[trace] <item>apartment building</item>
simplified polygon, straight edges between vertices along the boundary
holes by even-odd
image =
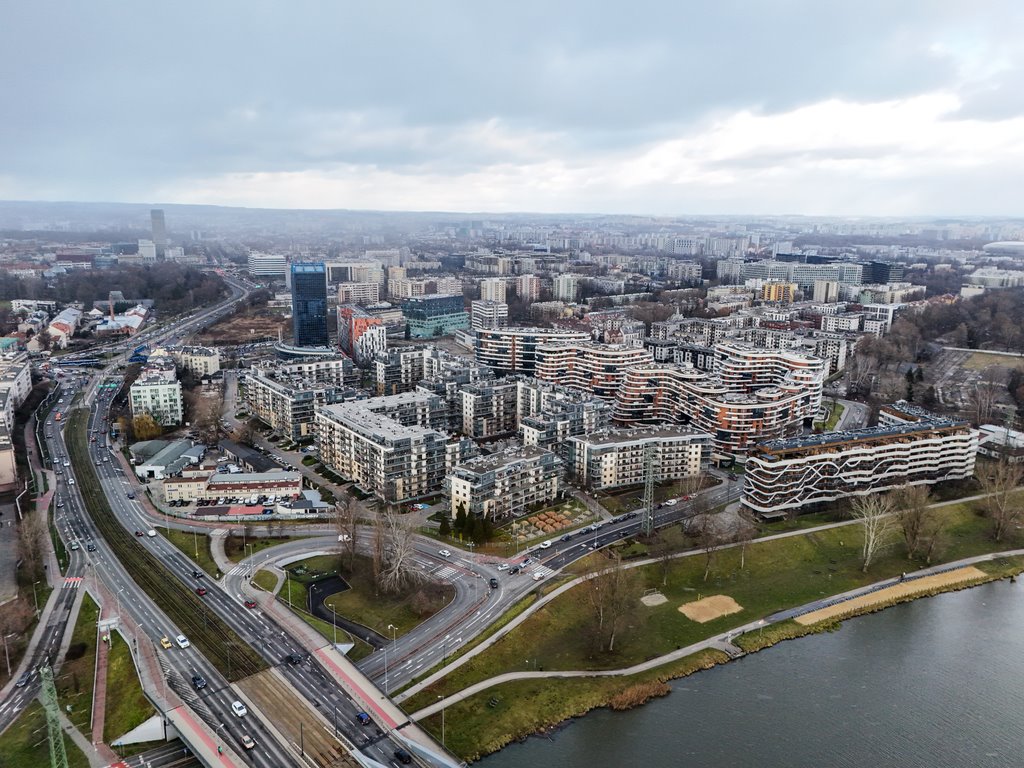
[[[27,353],[19,352],[4,353],[0,359],[0,422],[9,431],[14,428],[14,413],[26,400],[32,389],[31,368],[31,363]]]
[[[175,426],[182,423],[184,418],[184,410],[181,383],[176,379],[176,364],[171,356],[151,356],[137,379],[130,385],[129,398],[133,418],[143,414],[149,414],[161,426]]]
[[[792,510],[842,498],[884,492],[906,485],[934,484],[941,481],[968,478],[973,475],[980,434],[968,422],[940,419],[915,421],[838,433],[830,433],[761,443],[751,451],[745,467],[743,504],[756,512],[763,514]]]
[[[614,422],[625,425],[672,423],[683,423],[712,436],[715,449],[727,454],[743,453],[757,441],[790,435],[816,414],[820,405],[826,361],[790,350],[765,350],[735,343],[717,345],[715,369],[710,373],[685,365],[652,364],[628,369],[614,403]]]
[[[541,288],[541,280],[538,276],[531,274],[525,274],[519,276],[516,280],[516,289],[517,297],[522,301],[529,303],[535,302],[540,298]]]
[[[376,394],[381,395],[396,394],[413,390],[421,381],[444,375],[449,371],[470,370],[474,373],[479,371],[479,367],[463,358],[430,346],[408,346],[388,349],[377,353],[372,362]],[[469,380],[476,379],[472,375]]]
[[[293,440],[307,437],[312,434],[315,409],[319,406],[343,402],[357,397],[356,392],[349,387],[321,382],[277,371],[257,368],[245,373],[240,382],[244,392],[243,401],[249,413],[280,434]]]
[[[488,300],[472,300],[471,305],[471,330],[490,329],[499,329],[508,326],[509,306],[503,302]]]
[[[449,459],[449,437],[435,427],[443,427],[446,419],[444,401],[439,397],[422,393],[404,393],[339,405],[329,405],[318,408],[315,415],[315,429],[321,461],[331,470],[356,483],[358,487],[388,502],[397,503],[434,494],[442,489]]]
[[[626,370],[632,367],[653,363],[653,359],[649,351],[640,347],[591,343],[562,343],[539,344],[536,349],[536,366],[534,374],[537,378],[587,390],[596,396],[606,400],[614,399],[622,383]]]
[[[560,461],[552,452],[535,447],[521,447],[507,450],[496,454],[474,458],[453,468],[445,482],[453,519],[460,509],[475,517],[481,517],[496,521],[521,516],[556,499],[560,489]]]
[[[645,483],[647,449],[653,449],[653,466],[656,482],[667,482],[698,476],[707,467],[711,452],[711,435],[675,426],[666,425],[646,429],[626,430],[620,429],[599,431],[569,438],[566,444],[568,470],[576,481],[595,491]]]
[[[339,304],[352,304],[365,305],[378,303],[381,299],[380,292],[380,284],[376,282],[343,282],[338,285],[337,298]]]
[[[584,331],[543,328],[519,327],[511,327],[501,329],[475,330],[474,350],[477,362],[489,366],[499,373],[505,374],[522,373],[532,375],[536,372],[537,347],[546,343],[561,341],[568,342],[586,342],[590,340],[590,334]]]
[[[459,387],[459,409],[462,415],[461,432],[474,439],[483,439],[515,433],[519,426],[518,405],[518,382],[504,379],[500,380],[483,381]]]
[[[361,366],[369,364],[377,353],[387,349],[387,332],[382,320],[356,304],[344,304],[337,307],[337,324],[339,347]]]
[[[175,359],[177,364],[197,377],[207,377],[221,370],[219,349],[210,347],[192,346],[187,346],[168,349],[170,353]]]
[[[504,303],[506,302],[506,280],[502,278],[485,278],[480,281],[479,287],[481,300],[486,301]]]

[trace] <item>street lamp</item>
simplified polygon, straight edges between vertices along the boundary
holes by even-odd
[[[386,695],[389,695],[389,682],[388,669],[387,646],[386,644],[384,647],[385,675],[385,691]],[[397,628],[394,624],[389,624],[387,629],[392,632],[392,643],[396,642],[396,636]]]
[[[18,633],[12,633],[3,635],[3,643],[7,669],[7,676],[11,678],[11,669],[10,665],[9,652],[7,644],[7,639],[10,637],[15,637]]]
[[[437,699],[442,702],[441,707],[441,740],[443,749],[445,745],[445,707],[443,701],[444,696],[438,695]]]
[[[39,613],[40,613],[38,603],[37,591],[36,587],[41,582],[38,580],[33,583],[33,595],[36,615],[38,619]]]

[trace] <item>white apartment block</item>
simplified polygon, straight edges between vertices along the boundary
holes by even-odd
[[[485,278],[480,281],[480,298],[484,301],[499,302],[506,303],[506,283],[505,279],[499,278]]]
[[[27,353],[14,353],[5,353],[0,359],[0,421],[10,432],[14,427],[14,413],[26,400],[32,389],[31,370],[31,364]]]
[[[474,348],[477,362],[489,366],[502,373],[524,373],[532,375],[536,371],[537,353],[537,346],[556,341],[575,342],[588,342],[591,337],[588,332],[548,328],[518,327],[507,328],[475,331]]]
[[[445,482],[449,497],[452,517],[461,509],[471,516],[482,517],[496,521],[521,516],[547,504],[557,498],[560,487],[560,460],[549,451],[534,447],[513,448],[500,453],[475,458],[454,467]]]
[[[471,329],[475,330],[484,329],[493,329],[507,327],[509,310],[508,305],[503,302],[491,300],[472,300],[471,305]]]
[[[745,468],[743,504],[761,514],[776,513],[853,496],[862,496],[888,491],[907,485],[932,484],[943,481],[972,477],[979,443],[979,433],[966,422],[935,419],[856,430],[768,442],[759,445],[749,454]]]
[[[349,303],[363,305],[376,303],[380,301],[380,284],[376,282],[345,282],[338,285],[338,304],[345,304]]]
[[[181,384],[176,380],[168,380],[165,376],[158,373],[148,373],[144,371],[130,387],[130,401],[133,418],[146,413],[151,415],[156,422],[162,426],[174,426],[182,423],[184,416],[183,402]]]
[[[517,297],[524,302],[531,303],[539,299],[541,290],[541,279],[535,275],[531,274],[526,274],[518,277],[516,283]]]
[[[579,295],[579,276],[574,274],[563,274],[556,276],[553,280],[553,293],[555,300],[569,302],[575,302]]]
[[[179,365],[198,377],[209,376],[221,370],[219,349],[196,346],[186,346],[169,350]]]
[[[647,429],[629,430],[608,430],[569,438],[567,442],[567,461],[573,478],[590,489],[598,490],[645,483],[646,462],[648,448],[654,449],[653,466],[656,482],[668,482],[698,476],[709,462],[712,436],[673,426],[659,426]]]

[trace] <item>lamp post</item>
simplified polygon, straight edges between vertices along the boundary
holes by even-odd
[[[384,647],[385,675],[385,691],[386,695],[389,695],[389,678],[388,669],[387,648],[387,644]],[[392,643],[395,643],[397,628],[394,624],[388,624],[388,630],[392,632]]]
[[[5,656],[6,660],[7,672],[8,677],[11,677],[11,669],[10,665],[9,652],[7,644],[7,639],[10,637],[14,637],[18,633],[12,633],[3,635],[3,643]]]
[[[194,544],[196,561],[198,562],[198,545],[197,532],[194,526],[193,528]]]
[[[333,637],[333,642],[336,647],[337,645],[337,633],[336,614],[336,610],[334,605],[331,606],[332,615]]]
[[[445,706],[443,702],[443,696],[439,695],[438,694],[437,699],[442,702],[441,707],[441,739],[442,747],[446,746],[445,745]]]
[[[40,581],[38,580],[33,583],[33,594],[35,610],[37,619],[40,613],[38,603],[37,590],[36,588]]]

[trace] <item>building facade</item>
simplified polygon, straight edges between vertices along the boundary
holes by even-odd
[[[630,430],[608,430],[568,438],[567,457],[568,470],[576,481],[593,490],[600,490],[645,483],[648,449],[653,451],[652,465],[656,482],[667,482],[698,476],[709,464],[712,436],[673,426],[659,426],[648,429]]]
[[[521,373],[532,375],[536,372],[538,345],[554,342],[586,342],[590,340],[590,334],[584,331],[543,328],[519,327],[510,327],[502,329],[480,330],[475,332],[474,350],[477,362],[491,367],[497,372],[506,374]]]
[[[438,295],[410,297],[402,301],[402,312],[406,319],[410,338],[431,338],[451,334],[458,330],[469,329],[469,316],[465,309],[463,295],[458,295]]]
[[[472,300],[471,305],[471,326],[472,330],[487,329],[498,329],[507,327],[509,310],[508,305],[503,302],[488,300]]]
[[[560,489],[560,461],[553,453],[536,447],[523,447],[472,459],[455,467],[446,479],[446,489],[449,495],[451,512],[453,519],[460,509],[472,516],[497,521],[521,516],[556,499]]]
[[[291,265],[291,279],[294,344],[299,347],[326,347],[330,344],[327,321],[327,292],[326,271],[323,263],[297,263]]]

